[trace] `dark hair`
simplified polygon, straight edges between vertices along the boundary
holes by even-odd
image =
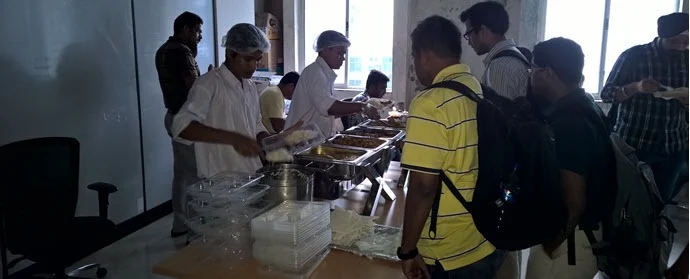
[[[281,85],[287,85],[289,84],[296,85],[300,77],[300,75],[296,72],[292,71],[285,74],[281,79],[279,83]]]
[[[371,70],[368,76],[366,83],[366,87],[367,89],[377,84],[390,82],[390,80],[386,75],[381,72],[377,70]]]
[[[202,24],[203,24],[203,21],[201,17],[193,13],[186,11],[185,11],[175,19],[174,24],[174,34],[178,34],[183,31],[184,27],[193,28],[197,26],[195,25]]]
[[[584,55],[581,46],[572,40],[566,38],[558,37],[539,43],[535,46],[533,51],[534,59],[534,64],[539,67],[550,68],[557,74],[563,83],[570,85],[577,84],[581,81],[584,64]]]
[[[440,57],[447,58],[451,58],[459,61],[462,53],[462,35],[458,27],[451,21],[438,15],[434,15],[427,18],[420,22],[412,32],[410,36],[412,41],[412,47],[413,53],[418,53],[422,50],[431,51]]]
[[[533,54],[532,53],[528,48],[519,46],[517,48],[521,53],[527,60],[527,61],[531,62],[533,58]]]
[[[493,1],[487,1],[475,4],[468,9],[462,12],[460,16],[460,20],[465,23],[469,20],[473,28],[478,28],[485,25],[492,33],[503,36],[509,30],[509,17],[505,8],[501,3]]]

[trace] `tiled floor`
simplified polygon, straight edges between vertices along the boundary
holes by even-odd
[[[151,267],[173,253],[184,245],[185,238],[170,239],[169,231],[172,220],[172,216],[168,216],[103,249],[74,265],[76,267],[86,264],[95,262],[103,264],[109,271],[108,278],[144,279],[167,278],[151,273]],[[398,226],[402,225],[402,213],[404,209],[405,191],[401,189],[394,189],[398,199],[392,203],[381,204],[377,211],[377,216],[381,216],[377,222],[384,224]],[[675,259],[681,248],[688,243],[688,211],[684,209],[675,209],[671,212],[677,221],[678,230],[685,233],[678,234],[676,239],[677,245],[672,253],[671,260]],[[352,191],[341,199],[333,202],[333,205],[344,206],[357,209],[363,205],[364,193]],[[397,180],[394,172],[386,176],[393,181]],[[688,195],[687,190],[679,195],[687,199]],[[522,266],[524,267],[526,260],[526,256],[524,253]]]

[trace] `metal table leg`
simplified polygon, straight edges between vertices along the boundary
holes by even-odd
[[[376,214],[376,210],[380,198],[383,194],[384,198],[389,201],[394,201],[396,198],[396,196],[385,181],[383,179],[380,174],[379,175],[371,165],[363,168],[363,172],[367,178],[372,183],[371,190],[370,190],[363,210],[362,215],[372,216]]]

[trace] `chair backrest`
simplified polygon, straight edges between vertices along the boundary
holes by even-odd
[[[67,223],[75,214],[78,195],[79,173],[79,143],[75,138],[51,137],[25,140],[8,144],[0,147],[0,213],[4,219],[8,246],[12,251],[12,246],[36,237],[42,234],[54,232]]]

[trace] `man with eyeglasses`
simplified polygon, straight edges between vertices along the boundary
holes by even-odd
[[[664,201],[668,202],[679,192],[682,185],[688,181],[688,97],[687,93],[688,81],[688,13],[674,13],[658,18],[658,37],[648,44],[635,46],[622,53],[614,65],[601,93],[603,101],[615,103],[608,117],[615,121],[614,131],[622,137],[626,143],[635,149],[639,159],[649,164],[654,173],[655,181]],[[653,93],[676,88],[686,88],[685,94],[672,99],[657,98]]]
[[[512,39],[507,39],[505,35],[509,28],[509,19],[508,14],[503,5],[494,1],[479,2],[460,14],[460,18],[467,30],[463,36],[478,56],[486,55],[483,61],[485,67],[481,82],[495,90],[501,96],[511,99],[526,95],[528,88],[528,73],[529,61],[518,48]]]
[[[526,274],[526,278],[542,279],[561,278],[592,278],[598,273],[597,262],[585,231],[590,231],[597,239],[601,239],[601,222],[606,211],[604,205],[609,204],[615,179],[613,150],[609,140],[609,127],[604,114],[587,93],[581,88],[582,72],[584,64],[584,55],[580,46],[574,41],[563,38],[555,38],[535,45],[531,69],[532,99],[551,127],[555,141],[556,158],[560,169],[560,181],[564,204],[568,214],[566,226],[553,240],[531,248]],[[575,243],[574,250],[570,252],[566,240],[571,234]],[[574,253],[576,265],[569,265],[569,252]]]

